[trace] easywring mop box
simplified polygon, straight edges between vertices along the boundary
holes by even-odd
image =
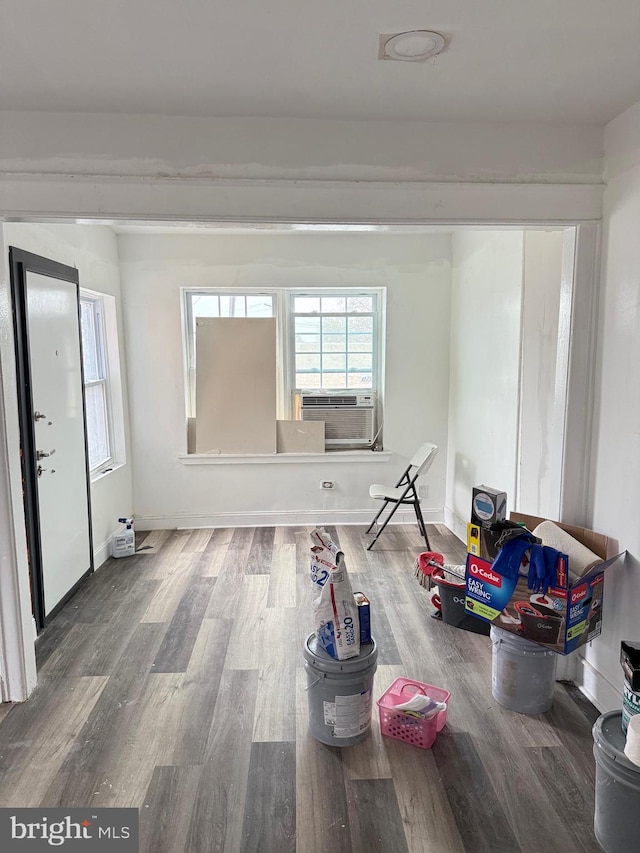
[[[538,517],[511,512],[510,521],[522,526],[501,541],[494,559],[481,556],[481,547],[475,547],[473,524],[469,526],[469,550],[474,552],[467,555],[465,609],[474,615],[502,629],[548,647],[561,654],[567,654],[601,634],[604,572],[623,555],[610,556],[616,545],[605,536],[583,528],[557,523]]]

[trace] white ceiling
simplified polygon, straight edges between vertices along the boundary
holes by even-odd
[[[313,3],[296,0],[134,0],[3,0],[0,24],[0,105],[1,109],[141,113],[200,116],[322,118],[362,120],[470,120],[604,123],[640,99],[640,0],[338,0]],[[441,55],[424,63],[379,61],[378,35],[418,28],[435,30],[445,35],[447,46]]]

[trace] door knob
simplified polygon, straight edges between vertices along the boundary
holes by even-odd
[[[36,452],[36,457],[38,461],[43,458],[49,457],[55,454],[55,449],[51,449],[53,450],[46,452],[48,451],[38,450]]]
[[[37,421],[41,419],[43,419],[47,417],[46,415],[38,411],[34,411],[34,420]]]
[[[37,474],[38,478],[42,476],[43,473],[48,471],[50,469],[45,468],[38,464],[37,469]],[[54,474],[55,473],[55,469],[51,469],[50,473]]]

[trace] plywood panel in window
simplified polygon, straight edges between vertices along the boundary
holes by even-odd
[[[276,453],[276,318],[199,318],[196,322],[196,453],[254,454]]]
[[[323,453],[325,449],[325,425],[324,421],[277,420],[277,453]]]

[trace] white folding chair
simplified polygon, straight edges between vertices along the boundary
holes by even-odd
[[[400,505],[405,504],[411,504],[414,508],[420,532],[425,541],[427,551],[431,550],[421,509],[416,486],[416,482],[419,476],[427,471],[436,456],[438,448],[434,443],[424,443],[415,454],[395,487],[378,484],[371,485],[369,491],[370,497],[385,501],[366,532],[370,534],[387,505],[392,504],[391,510],[373,540],[368,546],[367,550],[371,549]]]

